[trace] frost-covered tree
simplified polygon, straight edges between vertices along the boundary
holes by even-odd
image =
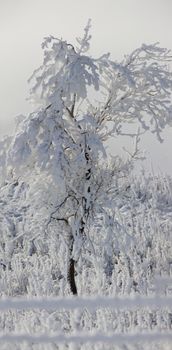
[[[2,187],[10,183],[10,189],[16,196],[13,201],[20,197],[19,212],[24,211],[27,220],[19,227],[20,232],[19,237],[30,237],[29,242],[28,254],[33,255],[38,249],[37,236],[42,238],[42,248],[46,239],[50,236],[50,232],[56,232],[66,244],[68,252],[67,276],[72,294],[77,294],[77,288],[75,278],[75,269],[83,249],[88,249],[89,253],[94,255],[94,247],[89,233],[97,235],[102,227],[108,239],[118,225],[113,209],[121,177],[126,176],[129,169],[130,162],[122,162],[117,156],[109,157],[106,151],[107,142],[113,137],[124,135],[136,138],[136,149],[132,157],[137,157],[139,135],[149,129],[162,141],[161,133],[165,126],[171,124],[172,110],[171,102],[172,76],[168,66],[171,56],[167,49],[160,48],[157,44],[151,45],[143,45],[124,58],[120,64],[110,59],[110,54],[105,54],[98,58],[94,58],[88,55],[91,37],[89,33],[90,22],[88,22],[82,39],[78,38],[76,47],[64,41],[51,36],[44,39],[42,46],[44,57],[43,64],[35,71],[30,79],[33,83],[31,91],[31,100],[37,104],[37,110],[25,118],[18,118],[17,128],[13,136],[7,137],[1,142],[1,165]],[[8,216],[5,223],[11,233],[13,229]],[[135,133],[129,124],[139,127],[139,132]],[[18,190],[17,195],[14,189],[17,185]]]

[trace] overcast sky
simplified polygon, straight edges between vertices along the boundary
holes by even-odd
[[[128,53],[143,43],[149,43],[160,42],[160,45],[172,49],[172,0],[0,0],[0,46],[1,50],[0,57],[0,134],[7,133],[12,127],[15,116],[22,113],[27,114],[32,108],[26,100],[29,92],[29,88],[27,81],[33,70],[41,64],[42,56],[41,48],[40,48],[43,37],[51,34],[57,37],[65,39],[71,42],[75,42],[75,37],[82,35],[83,28],[90,17],[92,20],[92,40],[91,55],[97,55],[111,51],[112,58],[120,60],[124,54]],[[155,172],[159,171],[172,173],[172,130],[165,131],[164,138],[165,140],[163,145],[159,145],[157,141],[150,135],[145,138],[142,145],[148,153],[149,163],[152,161]]]

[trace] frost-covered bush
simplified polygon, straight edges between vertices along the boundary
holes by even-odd
[[[99,294],[112,295],[145,294],[151,293],[154,278],[159,275],[170,276],[172,271],[172,247],[171,243],[172,235],[172,214],[171,197],[172,183],[171,178],[154,177],[142,175],[139,179],[135,176],[130,175],[121,182],[116,190],[116,197],[113,212],[114,217],[111,225],[106,225],[104,216],[97,217],[94,224],[90,229],[87,241],[79,258],[76,273],[76,278],[79,295],[95,295]],[[28,188],[24,183],[19,191],[19,186],[10,184],[1,189],[1,276],[0,280],[1,286],[1,295],[15,296],[20,295],[38,296],[42,295],[66,295],[70,293],[67,282],[68,248],[62,227],[52,222],[47,231],[41,231],[40,220],[41,214],[46,215],[45,208],[40,208],[34,218],[36,230],[40,229],[36,234],[31,229],[31,223],[26,221],[32,220],[31,207],[24,205]],[[8,220],[4,220],[4,212]],[[21,204],[20,208],[17,203]]]

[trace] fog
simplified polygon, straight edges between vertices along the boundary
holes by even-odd
[[[149,43],[160,42],[160,45],[172,49],[172,41],[171,37],[172,27],[172,0],[89,0],[85,1],[81,0],[7,0],[0,0],[0,42],[1,46],[0,63],[0,134],[8,133],[14,126],[14,119],[17,114],[26,114],[34,109],[26,100],[29,93],[29,87],[27,81],[33,70],[41,64],[42,59],[41,44],[43,37],[50,34],[67,40],[74,43],[76,36],[82,35],[83,29],[89,18],[92,18],[92,40],[91,55],[97,55],[107,52],[111,52],[112,58],[119,60],[127,53],[144,43]],[[148,158],[146,165],[151,164],[155,172],[167,172],[172,174],[172,165],[170,151],[172,144],[172,129],[167,129],[164,134],[164,141],[163,146],[159,144],[152,135],[148,134],[142,142],[142,147],[146,150]],[[114,147],[118,148],[122,145],[118,143]]]

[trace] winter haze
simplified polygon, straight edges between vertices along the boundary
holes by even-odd
[[[168,64],[172,61],[169,49],[163,47],[171,48],[170,35],[171,2],[165,1],[99,1],[30,1],[22,0],[0,1],[1,63],[0,67],[1,101],[0,107],[1,125],[0,134],[10,133],[0,140],[0,350],[118,350],[171,350],[172,332],[172,176],[165,176],[157,172],[172,172],[170,161],[172,115],[172,73]],[[143,163],[149,171],[140,171],[140,148],[147,150],[147,161]],[[12,132],[15,116],[18,116],[16,129]],[[30,92],[26,81],[31,76]],[[26,99],[29,93],[32,101],[32,106]],[[158,143],[164,135],[164,145]],[[126,153],[127,157],[120,157],[120,152]],[[108,147],[113,156],[106,151]],[[139,143],[140,136],[144,140]]]
[[[171,0],[105,0],[89,0],[85,1],[81,0],[41,0],[5,0],[7,1],[0,0],[0,40],[1,44],[0,69],[0,94],[1,98],[0,111],[0,133],[3,134],[11,130],[14,123],[14,119],[16,115],[27,113],[33,109],[26,100],[29,92],[29,88],[27,81],[33,70],[41,64],[42,60],[41,44],[43,37],[51,34],[57,37],[65,39],[71,42],[75,42],[75,36],[82,35],[83,29],[89,17],[92,19],[92,40],[91,53],[97,55],[107,52],[111,52],[113,59],[121,60],[123,56],[139,46],[143,43],[153,43],[158,41],[162,47],[167,47],[172,50],[172,42],[170,33],[172,32],[172,24],[171,20],[172,4]],[[172,143],[171,139],[172,131],[168,128],[164,134],[164,141],[163,145],[159,144],[151,135],[147,135],[142,144],[148,155],[147,167],[152,163],[155,172],[159,171],[164,172],[172,173],[172,168],[170,150]],[[114,144],[115,149],[119,148],[119,144]]]

